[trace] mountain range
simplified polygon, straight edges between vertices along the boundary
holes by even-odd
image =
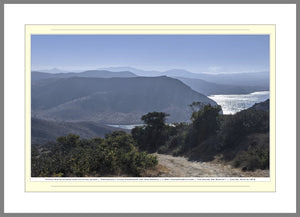
[[[52,78],[53,79],[61,78],[80,77],[110,78],[115,77],[139,77],[137,76],[147,77],[168,76],[179,80],[189,86],[196,91],[207,96],[221,94],[246,94],[258,91],[269,91],[269,72],[246,73],[226,74],[220,74],[216,75],[200,73],[201,74],[192,73],[186,70],[174,69],[163,72],[155,71],[148,71],[127,67],[113,67],[109,68],[79,72],[59,73],[49,73],[34,71],[32,71],[31,76],[32,83],[33,82],[40,80]],[[62,71],[58,69],[47,70],[50,71]]]
[[[103,70],[90,70],[82,72],[74,73],[76,72],[62,73],[49,73],[34,71],[31,72],[31,81],[44,80],[42,79],[56,78],[54,79],[61,78],[80,77],[88,77],[103,78],[122,77],[136,77],[136,75],[134,73],[127,71],[114,72]]]
[[[238,94],[247,94],[258,91],[263,91],[267,90],[267,87],[261,86],[232,85],[226,84],[220,84],[206,81],[202,79],[197,79],[178,77],[174,77],[177,79],[181,81],[185,84],[189,86],[194,90],[207,96],[214,95]]]
[[[110,124],[130,124],[141,123],[140,117],[149,112],[158,111],[170,114],[167,121],[170,122],[184,122],[189,121],[191,113],[189,106],[192,102],[197,101],[207,104],[217,105],[215,102],[204,95],[193,90],[188,86],[176,79],[164,76],[159,77],[100,78],[74,77],[67,78],[45,79],[38,81],[32,82],[31,96],[32,116],[38,118],[55,120],[74,121],[93,121]]]
[[[145,70],[138,69],[131,67],[110,67],[108,68],[100,68],[97,70],[106,70],[114,72],[123,71],[129,71],[139,76],[160,76],[177,77],[193,79],[201,79],[211,83],[239,86],[255,86],[261,88],[265,90],[269,90],[269,71],[255,72],[231,73],[214,74],[202,73],[193,73],[189,71],[181,69],[173,69],[165,71]]]

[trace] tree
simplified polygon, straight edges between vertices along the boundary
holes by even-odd
[[[167,116],[169,116],[170,115],[162,112],[151,112],[147,114],[142,116],[141,119],[147,126],[147,127],[160,128],[164,127],[165,125],[165,121]]]
[[[132,134],[133,138],[137,141],[138,145],[138,146],[141,150],[145,150],[151,153],[156,152],[160,146],[164,145],[168,137],[167,132],[167,128],[165,124],[166,117],[170,115],[167,114],[162,112],[151,112],[141,117],[141,121],[142,119],[146,125],[145,127],[137,127],[132,130]]]
[[[221,109],[221,106],[217,105],[218,106],[213,106],[209,104],[208,105],[204,105],[201,109],[197,110],[195,108],[197,105],[200,109],[200,103],[195,102],[190,106],[195,109],[194,110],[191,116],[192,125],[190,132],[190,139],[193,146],[199,144],[210,136],[217,133],[216,132],[220,129],[220,121],[219,117]]]
[[[194,101],[193,103],[189,105],[193,112],[193,113],[198,111],[202,109],[203,108],[205,104],[201,102],[196,102]]]

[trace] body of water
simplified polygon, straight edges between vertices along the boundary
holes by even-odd
[[[121,125],[107,124],[107,126],[115,127],[118,128],[130,130],[134,128],[135,127],[143,126],[146,124],[135,124]],[[168,124],[167,122],[167,125],[172,126],[176,126],[173,124]]]
[[[109,126],[118,128],[130,130],[137,126],[142,126],[145,124],[133,124],[125,125],[121,125],[107,124]]]
[[[215,95],[207,96],[211,99],[214,100],[217,104],[221,105],[223,112],[223,114],[234,114],[240,111],[248,108],[252,106],[256,103],[262,102],[268,99],[269,99],[269,91],[260,91],[258,92],[254,92],[249,94],[229,95]]]

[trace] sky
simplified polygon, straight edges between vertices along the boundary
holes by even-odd
[[[269,35],[32,35],[31,41],[32,45],[31,50],[32,65],[32,70],[42,70],[56,68],[69,71],[78,70],[86,70],[109,67],[132,67],[145,70],[151,70],[164,71],[172,69],[184,69],[196,73],[209,73],[213,74],[224,73],[235,73],[252,72],[269,71]]]

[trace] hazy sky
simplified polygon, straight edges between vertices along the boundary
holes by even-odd
[[[105,67],[133,67],[146,70],[154,70],[185,69],[197,73],[203,72],[210,73],[223,73],[269,71],[269,35],[32,35],[32,70],[57,68],[65,70],[83,70],[100,68]]]

